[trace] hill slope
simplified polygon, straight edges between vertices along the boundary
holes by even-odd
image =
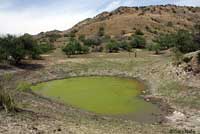
[[[173,32],[178,29],[186,29],[191,30],[196,23],[200,22],[200,7],[190,7],[170,5],[163,6],[158,6],[136,7],[120,7],[115,10],[111,12],[104,12],[98,15],[93,18],[89,18],[75,25],[75,26],[68,30],[60,32],[59,33],[62,37],[57,40],[57,43],[63,43],[70,32],[73,32],[77,36],[84,35],[88,37],[96,36],[100,28],[103,27],[105,31],[105,35],[108,35],[112,37],[116,37],[129,36],[135,33],[135,31],[139,29],[143,32],[145,37],[150,40],[155,36],[161,33]],[[49,34],[52,32],[48,32],[48,36]],[[43,35],[47,35],[44,32]]]

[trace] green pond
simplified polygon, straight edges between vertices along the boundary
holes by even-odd
[[[136,80],[123,78],[113,77],[75,77],[73,78],[69,78],[61,80],[56,80],[39,84],[32,86],[32,90],[37,93],[44,96],[61,101],[83,110],[105,115],[116,115],[120,116],[127,115],[135,115],[136,118],[140,116],[146,118],[159,110],[157,107],[151,103],[147,102],[139,96],[144,89],[144,85],[140,82]]]

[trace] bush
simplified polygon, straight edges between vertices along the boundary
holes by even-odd
[[[155,42],[159,44],[160,44],[162,50],[168,49],[174,47],[178,50],[183,53],[187,53],[199,50],[200,48],[200,42],[199,44],[197,40],[195,40],[197,36],[195,36],[188,31],[184,30],[179,30],[178,32],[170,34],[162,35],[161,35],[155,40],[153,41]]]
[[[40,52],[41,54],[46,53],[53,50],[54,48],[53,44],[45,42],[44,42],[40,44],[39,45]]]
[[[62,50],[69,58],[70,56],[75,54],[75,49],[73,45],[69,43],[70,44],[67,44]]]
[[[0,52],[1,50],[0,56],[1,60],[8,60],[15,64],[22,62],[20,61],[26,57],[33,58],[33,59],[39,57],[40,53],[39,45],[37,44],[36,40],[33,39],[31,35],[25,34],[25,35],[18,37],[10,35],[4,36],[5,37],[0,37]]]
[[[131,44],[132,48],[145,48],[146,44],[146,41],[144,37],[137,35],[133,36],[133,37],[131,41]]]
[[[156,43],[152,43],[150,47],[151,49],[151,51],[155,51],[155,54],[159,54],[161,50],[161,48],[160,44]]]
[[[111,40],[111,41],[107,43],[106,48],[109,53],[117,53],[119,50],[119,45],[117,41],[113,40]]]
[[[160,49],[163,50],[165,50],[175,46],[175,38],[174,34],[163,34],[165,35],[160,35],[153,41],[160,45]]]
[[[199,49],[197,44],[193,41],[193,37],[192,34],[185,30],[179,30],[175,36],[175,43],[174,43],[176,48],[181,52],[184,53],[192,52],[197,50]]]
[[[82,54],[86,54],[89,53],[89,47],[85,46],[82,46],[81,51]]]
[[[73,39],[71,40],[70,40],[68,44],[63,47],[62,51],[69,57],[72,55],[80,54],[84,54],[89,52],[89,50],[88,46],[81,46],[81,45],[77,40]]]
[[[90,47],[98,46],[101,45],[101,39],[99,38],[94,38],[96,39],[90,38],[89,39],[85,39],[83,42],[84,45]]]
[[[119,43],[119,47],[123,50],[130,52],[132,48],[131,48],[130,44],[126,41],[122,41]]]

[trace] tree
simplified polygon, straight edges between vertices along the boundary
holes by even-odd
[[[81,51],[82,54],[86,54],[89,53],[89,47],[85,46],[82,46]]]
[[[176,33],[175,38],[175,43],[174,43],[176,48],[181,52],[184,53],[192,52],[198,50],[198,48],[197,44],[193,41],[193,37],[191,33],[185,30],[180,30]]]
[[[3,60],[7,61],[8,60],[12,62],[10,63],[19,64],[23,58],[24,59],[26,58],[24,57],[31,58],[36,58],[40,55],[39,46],[35,40],[33,39],[31,35],[25,34],[25,35],[18,37],[11,35],[6,35],[8,36],[1,37],[0,42],[0,47],[1,55],[0,53],[1,60]]]
[[[163,34],[158,36],[154,41],[156,43],[160,45],[160,48],[161,50],[165,50],[175,46],[175,34],[171,33],[172,34]]]
[[[119,43],[119,47],[124,50],[130,52],[128,51],[132,51],[130,50],[132,49],[130,45],[127,41],[124,40]]]
[[[133,37],[131,41],[131,46],[134,48],[145,48],[146,44],[146,41],[144,37],[137,35],[133,36]]]
[[[156,43],[153,43],[152,46],[152,50],[155,51],[155,54],[159,54],[161,50],[161,48],[160,44]]]
[[[86,46],[81,46],[81,44],[75,39],[71,39],[68,43],[68,44],[63,47],[62,51],[69,57],[72,55],[80,54],[84,54],[89,52],[89,48]]]
[[[86,46],[90,47],[99,46],[101,43],[101,39],[97,37],[95,38],[89,38],[84,40],[83,44]]]
[[[117,41],[113,40],[111,40],[111,41],[107,43],[106,47],[107,51],[111,53],[115,53],[119,51],[119,45]]]
[[[19,41],[20,39],[19,43],[20,41],[24,46],[25,51],[25,55],[24,57],[28,56],[29,58],[36,59],[40,56],[39,55],[43,53],[41,50],[41,47],[37,42],[32,36],[28,34],[24,34],[24,35],[18,38]]]
[[[200,49],[200,34],[197,33],[193,34],[186,30],[180,30],[175,33],[168,34],[164,35],[161,35],[156,39],[153,41],[159,44],[161,50],[165,50],[173,47],[180,51],[182,53],[186,53],[196,51]]]
[[[70,56],[75,54],[75,49],[74,42],[70,41],[67,45],[66,44],[62,50],[64,53],[65,51],[65,53],[69,58]]]
[[[46,53],[54,49],[54,48],[53,44],[46,42],[41,42],[39,45],[40,53]]]

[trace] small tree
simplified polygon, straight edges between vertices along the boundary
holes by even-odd
[[[89,47],[85,46],[82,46],[81,50],[82,52],[82,54],[86,54],[89,53]]]
[[[115,53],[119,51],[119,45],[117,41],[113,40],[111,40],[111,41],[107,43],[106,47],[107,51],[111,53]]]
[[[47,42],[43,42],[39,44],[40,53],[46,53],[53,50],[54,48],[53,44]]]
[[[72,39],[68,42],[69,43],[65,45],[62,50],[69,58],[71,55],[81,54],[84,54],[89,52],[89,48],[86,46],[81,46],[81,45],[77,40],[73,39]]]
[[[197,45],[193,40],[192,34],[189,32],[185,30],[179,30],[175,36],[175,46],[180,52],[185,53],[186,53],[198,50],[198,46]]]
[[[72,42],[71,42],[66,45],[65,46],[62,50],[64,51],[62,52],[66,52],[65,53],[68,57],[72,57],[70,56],[75,54],[75,48]]]
[[[160,44],[156,43],[153,43],[152,46],[152,50],[155,51],[155,54],[159,54],[161,50],[161,48]]]
[[[159,35],[154,41],[156,43],[160,45],[160,49],[163,50],[165,50],[175,46],[175,34],[161,34],[163,35]]]
[[[126,51],[128,51],[131,47],[129,43],[126,41],[124,40],[120,42],[119,45],[120,48]]]
[[[134,48],[145,48],[146,44],[146,41],[144,37],[137,35],[133,36],[133,37],[131,41],[131,46]]]

